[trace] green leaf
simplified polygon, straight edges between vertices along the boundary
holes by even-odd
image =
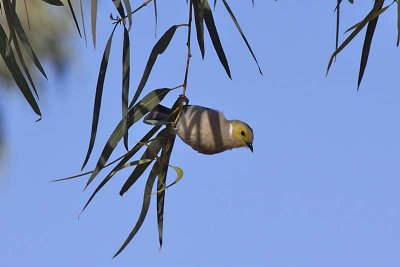
[[[73,7],[70,0],[67,0],[71,13],[73,17],[73,19],[75,23],[77,29],[80,36],[81,37],[82,37],[80,29],[75,13],[73,9]]]
[[[193,0],[193,4],[195,20],[196,30],[198,43],[201,53],[203,60],[204,58],[205,51],[204,44],[204,6],[203,1],[205,0]]]
[[[92,36],[94,47],[96,47],[96,32],[97,14],[97,0],[92,0],[91,3],[91,20]]]
[[[373,17],[376,14],[374,13],[379,11],[377,4],[372,9],[367,15],[361,22],[354,30],[342,43],[332,54],[328,63],[326,74],[328,74],[330,68],[334,58],[351,42],[354,38],[368,23]],[[384,2],[384,0],[377,0],[377,2]]]
[[[389,7],[395,2],[392,2],[392,4],[390,4],[387,6],[381,9],[376,12],[371,16],[370,21],[376,18],[386,11]],[[345,31],[345,33],[347,33],[352,30],[353,30],[358,27],[361,23],[362,22],[359,22],[357,23]]]
[[[204,6],[204,20],[210,36],[212,42],[215,50],[219,59],[225,70],[229,78],[231,78],[231,75],[229,65],[227,60],[222,46],[220,40],[218,33],[211,10],[210,6],[209,5],[208,0],[203,0]]]
[[[64,4],[59,0],[42,0],[42,1],[52,5],[59,6],[63,6]]]
[[[108,65],[109,56],[114,32],[115,30],[115,26],[109,38],[104,51],[101,64],[96,87],[96,92],[94,106],[91,133],[88,150],[83,164],[82,169],[86,166],[93,148],[96,137],[99,118],[100,112],[102,95],[103,91],[105,77]]]
[[[122,5],[121,0],[112,0],[121,18],[124,18],[125,17],[125,13]]]
[[[129,35],[128,31],[124,25],[124,27],[123,53],[122,60],[122,64],[123,68],[122,73],[122,117],[123,121],[124,143],[125,147],[128,151],[128,128],[127,124],[128,102],[129,92],[130,70],[130,44]]]
[[[129,108],[133,108],[132,107],[138,99],[150,75],[152,69],[157,59],[158,55],[162,54],[165,51],[169,44],[177,28],[181,26],[182,25],[175,25],[170,27],[158,41],[153,48],[151,52],[144,71],[140,82],[138,86],[134,96],[129,106]]]
[[[26,76],[32,87],[32,88],[38,98],[38,94],[36,88],[25,61],[17,39],[15,36],[16,31],[15,29],[15,25],[18,24],[16,18],[18,17],[16,13],[15,12],[15,6],[11,6],[11,5],[15,5],[15,2],[12,3],[8,0],[4,0],[3,3],[5,13],[7,22],[10,30],[10,37],[9,42],[8,49],[11,49],[11,40],[14,44],[15,50],[17,54],[18,58]]]
[[[28,39],[20,21],[17,15],[14,12],[14,16],[13,25],[16,33],[19,38],[24,46],[27,53],[31,58],[35,65],[45,78],[47,79],[47,76],[41,64],[32,47]]]
[[[337,0],[337,4],[335,8],[335,11],[340,8],[340,3],[341,5],[342,0]]]
[[[138,219],[133,229],[123,244],[113,257],[115,257],[120,254],[133,238],[136,234],[142,225],[145,219],[150,205],[152,188],[154,184],[156,178],[159,173],[160,169],[159,163],[156,161],[154,164],[152,169],[148,177],[145,188],[144,192],[142,208]]]
[[[119,170],[144,146],[144,143],[147,143],[150,139],[160,128],[160,126],[156,126],[151,129],[132,149],[125,154],[121,160],[107,175],[97,187],[90,197],[82,210],[81,214],[86,208],[95,196]],[[108,164],[103,167],[110,165],[111,163]]]
[[[262,74],[262,72],[257,59],[250,45],[241,28],[238,22],[226,0],[222,0],[228,12],[237,28],[243,39],[246,45],[252,56],[258,67],[260,74]]]
[[[146,114],[159,104],[164,97],[173,89],[165,88],[157,89],[153,91],[148,94],[137,104],[133,108],[128,111],[128,127],[130,127],[139,120]],[[90,183],[100,171],[106,163],[116,146],[123,136],[122,123],[122,119],[112,133],[107,142],[96,165],[96,167],[94,171],[87,182],[87,187]]]
[[[157,155],[166,142],[166,138],[164,136],[166,133],[165,128],[164,130],[160,132],[157,136],[148,146],[148,147],[143,154],[141,158],[142,159],[154,159],[158,156]],[[120,191],[120,195],[123,196],[138,179],[144,172],[150,164],[151,162],[137,166],[136,168],[135,168],[122,187]]]
[[[130,0],[124,0],[124,4],[126,9],[127,14],[129,23],[129,30],[131,29],[132,23],[132,9],[130,4]]]
[[[165,187],[168,170],[169,163],[176,135],[173,135],[170,140],[167,141],[166,145],[162,148],[161,157],[161,170],[158,178],[157,185],[157,223],[158,227],[159,239],[160,248],[162,247],[163,239],[163,228],[164,212],[165,194],[165,190],[161,190]]]
[[[4,30],[0,24],[0,53],[6,65],[17,85],[23,94],[25,98],[30,105],[33,110],[37,115],[42,116],[38,105],[30,89],[28,84],[25,79],[16,61],[12,48],[8,46],[8,39],[6,34]],[[7,52],[8,49],[8,54]]]
[[[35,84],[34,83],[32,77],[30,73],[23,57],[22,52],[19,46],[19,44],[17,38],[13,38],[14,47],[18,57],[23,69],[25,74],[33,89],[37,97],[38,97],[38,95]]]
[[[360,65],[359,73],[357,91],[359,88],[360,84],[363,77],[364,73],[368,60],[371,45],[373,37],[379,17],[379,14],[377,17],[372,19],[368,24],[366,33],[363,46],[361,58]],[[378,10],[381,10],[384,3],[384,1],[380,1],[380,2],[376,1],[375,4],[378,8]]]
[[[183,174],[183,169],[179,167],[175,166],[171,166],[169,167],[173,168],[177,175],[177,176],[174,181],[170,184],[166,186],[164,184],[164,187],[158,190],[157,193],[164,191],[174,185],[178,183],[182,178],[184,173]]]
[[[154,8],[155,24],[155,36],[157,32],[158,18],[157,4],[157,0],[153,0]]]
[[[400,40],[400,4],[398,0],[397,3],[397,32],[398,30],[397,39],[397,46],[399,46]]]
[[[336,9],[336,27],[335,44],[335,49],[337,49],[339,44],[339,38],[340,22],[340,4],[342,0],[337,0],[337,5],[335,11]]]
[[[84,15],[83,6],[83,2],[84,1],[80,0],[80,9],[81,13],[82,25],[84,36],[86,47],[87,45],[87,38],[86,31],[85,22]]]

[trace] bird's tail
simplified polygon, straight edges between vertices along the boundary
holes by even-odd
[[[152,125],[162,125],[171,123],[169,120],[168,121],[171,110],[171,109],[159,104],[148,114],[144,117],[144,123]]]

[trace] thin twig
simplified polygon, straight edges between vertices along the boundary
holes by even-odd
[[[141,9],[146,6],[151,2],[154,0],[147,0],[144,2],[138,7],[134,10],[132,11],[130,15],[132,15]],[[119,22],[121,22],[126,19],[129,15],[126,15],[126,16],[119,19]]]
[[[188,24],[187,43],[187,56],[185,72],[184,80],[183,85],[183,90],[182,95],[185,96],[186,92],[187,85],[188,73],[190,63],[191,53],[191,33],[192,15],[192,9],[193,3],[192,5],[193,0],[190,0],[189,3],[189,9]]]

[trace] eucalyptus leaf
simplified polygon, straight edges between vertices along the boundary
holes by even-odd
[[[42,1],[52,5],[58,6],[62,6],[65,5],[61,2],[63,1],[58,0],[42,0]]]
[[[113,257],[115,257],[119,255],[134,237],[142,225],[145,219],[150,205],[151,197],[151,191],[154,184],[156,178],[159,173],[160,169],[159,163],[156,161],[154,164],[152,169],[149,175],[146,183],[144,192],[142,208],[138,219],[133,229],[123,244]]]
[[[82,36],[80,29],[79,24],[78,22],[74,11],[73,8],[71,1],[72,0],[67,0],[71,13],[73,17],[73,19],[75,23],[77,29],[80,36],[81,38]]]
[[[121,0],[112,0],[121,18],[124,18],[125,17],[125,13],[122,5]]]
[[[95,48],[96,46],[96,33],[97,15],[97,11],[98,7],[97,4],[97,0],[91,0],[91,22],[92,34],[93,44]]]
[[[137,104],[133,108],[128,111],[128,127],[130,127],[139,120],[146,114],[159,104],[164,97],[173,89],[165,88],[157,89],[153,91],[148,94]],[[104,166],[109,158],[111,154],[114,150],[116,146],[123,136],[122,123],[122,119],[112,133],[107,142],[102,152],[100,157],[97,162],[96,167],[94,171],[87,182],[87,187]]]
[[[84,36],[86,47],[87,45],[87,37],[86,32],[85,21],[84,17],[83,4],[83,0],[80,0],[80,7],[81,15],[82,25]]]
[[[181,26],[182,25],[175,25],[170,27],[158,41],[153,48],[151,52],[144,71],[140,82],[137,88],[134,96],[131,102],[130,103],[129,108],[132,108],[135,103],[138,99],[150,75],[152,69],[157,59],[158,55],[162,54],[165,51],[174,35],[175,32],[177,28]]]
[[[228,12],[232,19],[240,34],[248,49],[257,65],[259,71],[261,75],[262,73],[262,72],[257,59],[249,43],[240,26],[233,12],[228,4],[226,0],[222,0]]]
[[[103,89],[104,85],[105,77],[108,65],[109,58],[115,27],[114,28],[109,38],[104,51],[100,67],[96,88],[96,92],[93,113],[92,126],[91,133],[88,150],[83,164],[82,169],[85,167],[90,157],[94,144],[96,137],[99,118],[100,114]]]
[[[126,10],[128,18],[129,26],[129,30],[131,29],[132,25],[132,9],[130,4],[130,0],[124,0],[124,3]]]
[[[163,148],[161,154],[160,158],[162,162],[161,163],[161,170],[157,182],[157,221],[159,237],[159,243],[161,249],[163,242],[163,230],[164,212],[165,194],[165,190],[161,190],[165,187],[168,170],[168,168],[171,155],[175,140],[176,135],[173,135],[167,142]]]
[[[164,136],[165,134],[165,130],[162,130],[157,136],[148,146],[141,158],[141,160],[144,159],[156,159],[159,152],[166,142],[166,138]],[[148,162],[138,166],[135,168],[122,187],[120,191],[120,195],[123,196],[139,178],[144,172],[150,164],[152,162]]]
[[[219,59],[225,70],[229,78],[231,78],[231,75],[229,65],[225,55],[218,33],[214,20],[211,9],[209,5],[208,0],[203,0],[204,5],[203,9],[204,15],[203,13],[205,23],[215,50]]]
[[[378,10],[371,16],[370,21],[376,18],[386,11],[394,2],[393,3],[385,7]],[[352,30],[353,30],[358,27],[361,23],[362,22],[359,22],[357,23],[345,31],[345,33],[347,33]]]
[[[41,116],[40,108],[39,107],[34,96],[31,91],[28,84],[25,79],[17,63],[13,52],[11,47],[9,47],[7,43],[8,41],[7,35],[0,24],[0,53],[4,61],[7,68],[10,72],[14,80],[33,110],[37,115]]]
[[[95,196],[119,170],[144,146],[144,143],[147,143],[150,139],[160,128],[160,126],[156,126],[151,129],[131,150],[127,152],[121,160],[107,175],[97,187],[94,191],[90,197],[82,210],[82,212],[83,212]],[[104,166],[104,167],[110,164],[110,163]]]
[[[204,43],[204,6],[203,1],[205,0],[193,0],[193,4],[195,21],[195,23],[198,43],[201,53],[203,59],[204,57],[205,52]]]
[[[360,86],[365,70],[368,60],[371,45],[373,37],[379,17],[379,15],[369,21],[366,33],[363,46],[360,64],[358,82],[357,89]],[[380,1],[379,3],[378,1],[374,3],[377,6],[378,10],[382,10],[382,7],[384,3],[384,1]]]
[[[123,124],[124,140],[124,144],[127,151],[128,149],[128,127],[127,123],[128,103],[129,92],[130,72],[130,44],[129,35],[128,31],[124,25],[124,27],[123,54],[122,59],[122,67],[123,65],[122,72],[122,114]]]
[[[400,4],[398,0],[397,3],[397,32],[398,30],[397,35],[397,46],[399,46],[400,40]]]
[[[13,25],[16,33],[18,37],[21,41],[24,46],[27,53],[31,58],[35,65],[45,78],[47,79],[47,76],[40,62],[29,41],[20,21],[17,15],[14,16]]]
[[[375,12],[379,11],[378,5],[374,5],[372,9],[361,22],[342,43],[332,54],[328,63],[326,74],[328,74],[330,68],[334,58],[351,42],[354,38],[368,23],[373,17],[375,13]],[[376,0],[376,2],[384,2],[384,0]]]

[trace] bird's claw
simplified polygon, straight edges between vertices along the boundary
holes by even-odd
[[[189,103],[189,100],[185,95],[181,94],[180,96],[179,94],[178,100],[180,101],[186,105],[190,104]]]

